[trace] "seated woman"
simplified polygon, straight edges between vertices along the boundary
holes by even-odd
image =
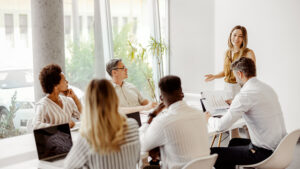
[[[39,78],[43,90],[46,94],[46,96],[42,98],[39,102],[36,103],[35,110],[36,115],[33,121],[33,127],[36,128],[48,127],[48,126],[66,123],[68,123],[71,128],[76,124],[72,121],[72,117],[79,119],[81,110],[81,104],[78,98],[75,94],[72,89],[68,89],[68,82],[65,77],[60,66],[55,64],[51,64],[44,67],[40,73]]]
[[[118,112],[118,98],[113,86],[108,80],[103,79],[101,80],[92,80],[87,87],[85,98],[85,107],[82,115],[80,133],[77,140],[73,146],[65,160],[65,168],[86,168],[109,169],[135,169],[139,160],[140,152],[140,145],[137,122],[133,119],[127,119]]]

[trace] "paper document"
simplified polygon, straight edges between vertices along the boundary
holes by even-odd
[[[229,107],[229,106],[225,101],[225,97],[223,93],[221,92],[217,92],[211,91],[213,92],[202,92],[202,98],[204,98],[204,100],[203,101],[208,110],[213,110],[228,109]]]

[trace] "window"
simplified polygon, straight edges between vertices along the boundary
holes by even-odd
[[[79,28],[80,36],[82,33],[83,19],[83,17],[81,16],[79,16]]]
[[[12,0],[8,1],[2,1],[0,11],[0,45],[2,45],[0,59],[0,103],[0,139],[3,138],[15,136],[28,133],[24,126],[26,122],[34,117],[34,100],[33,77],[32,71],[33,63],[31,37],[30,31],[31,29],[30,15],[31,11],[31,1],[17,0]]]
[[[64,16],[64,26],[65,34],[70,35],[71,31],[71,16]]]
[[[64,5],[65,21],[66,23],[65,28],[65,57],[66,77],[70,84],[79,90],[84,91],[86,86],[89,82],[94,76],[94,68],[95,70],[94,61],[94,7],[93,0],[77,0],[77,5],[74,5],[74,2],[71,0],[63,0]],[[78,19],[77,24],[78,22],[80,34],[78,35],[74,35],[74,31],[72,32],[74,24],[77,21],[74,19]],[[80,40],[76,43],[73,38],[68,37],[75,37]],[[77,18],[73,16],[74,10],[77,12]],[[77,7],[79,9],[73,9]],[[66,14],[73,14],[69,15]]]
[[[93,33],[94,29],[94,17],[92,16],[88,16],[88,31],[89,33]]]
[[[134,17],[133,20],[133,33],[136,34],[137,28],[137,17]]]
[[[112,24],[113,32],[117,33],[119,31],[119,27],[118,22],[118,20],[119,22],[118,17],[112,17]]]
[[[28,47],[28,24],[27,15],[23,14],[22,14],[20,15],[19,16],[19,23],[20,37],[21,43],[22,41],[23,46]]]
[[[5,31],[6,39],[8,43],[9,48],[10,47],[14,47],[15,46],[14,41],[14,25],[13,14],[5,14],[4,17],[5,27]]]
[[[114,52],[114,58],[121,58],[126,66],[128,67],[128,77],[127,81],[133,84],[140,90],[143,95],[149,99],[153,96],[151,86],[154,83],[151,81],[153,73],[152,68],[152,60],[150,54],[147,58],[145,54],[145,60],[141,61],[136,57],[133,61],[130,55],[131,48],[129,45],[128,41],[132,42],[136,47],[140,47],[140,45],[146,48],[150,39],[149,25],[147,14],[148,8],[142,0],[110,0],[111,13],[112,19],[113,38]],[[120,27],[118,23],[119,22],[118,18],[120,18]]]
[[[27,125],[28,120],[27,119],[24,119],[20,120],[20,126],[22,127],[26,127]]]
[[[128,22],[128,17],[123,17],[123,25],[126,25]]]

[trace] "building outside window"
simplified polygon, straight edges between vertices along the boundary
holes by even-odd
[[[26,14],[22,14],[20,15],[19,16],[19,27],[20,35],[20,39],[22,43],[22,46],[28,47],[28,21],[27,16]]]
[[[4,14],[4,18],[5,30],[6,39],[8,43],[8,47],[13,47],[15,46],[14,35],[14,21],[13,14]]]

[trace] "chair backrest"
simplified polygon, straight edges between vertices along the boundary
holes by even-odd
[[[218,156],[217,154],[212,154],[214,155],[211,155],[203,157],[198,158],[191,161],[185,165],[182,169],[212,169]]]
[[[287,168],[287,167],[291,162],[293,158],[295,147],[300,136],[300,129],[299,129],[290,133],[283,138],[271,156],[265,160],[259,163],[253,165],[249,165],[246,167],[253,167],[261,169],[282,169]],[[247,166],[242,166],[245,167]]]

